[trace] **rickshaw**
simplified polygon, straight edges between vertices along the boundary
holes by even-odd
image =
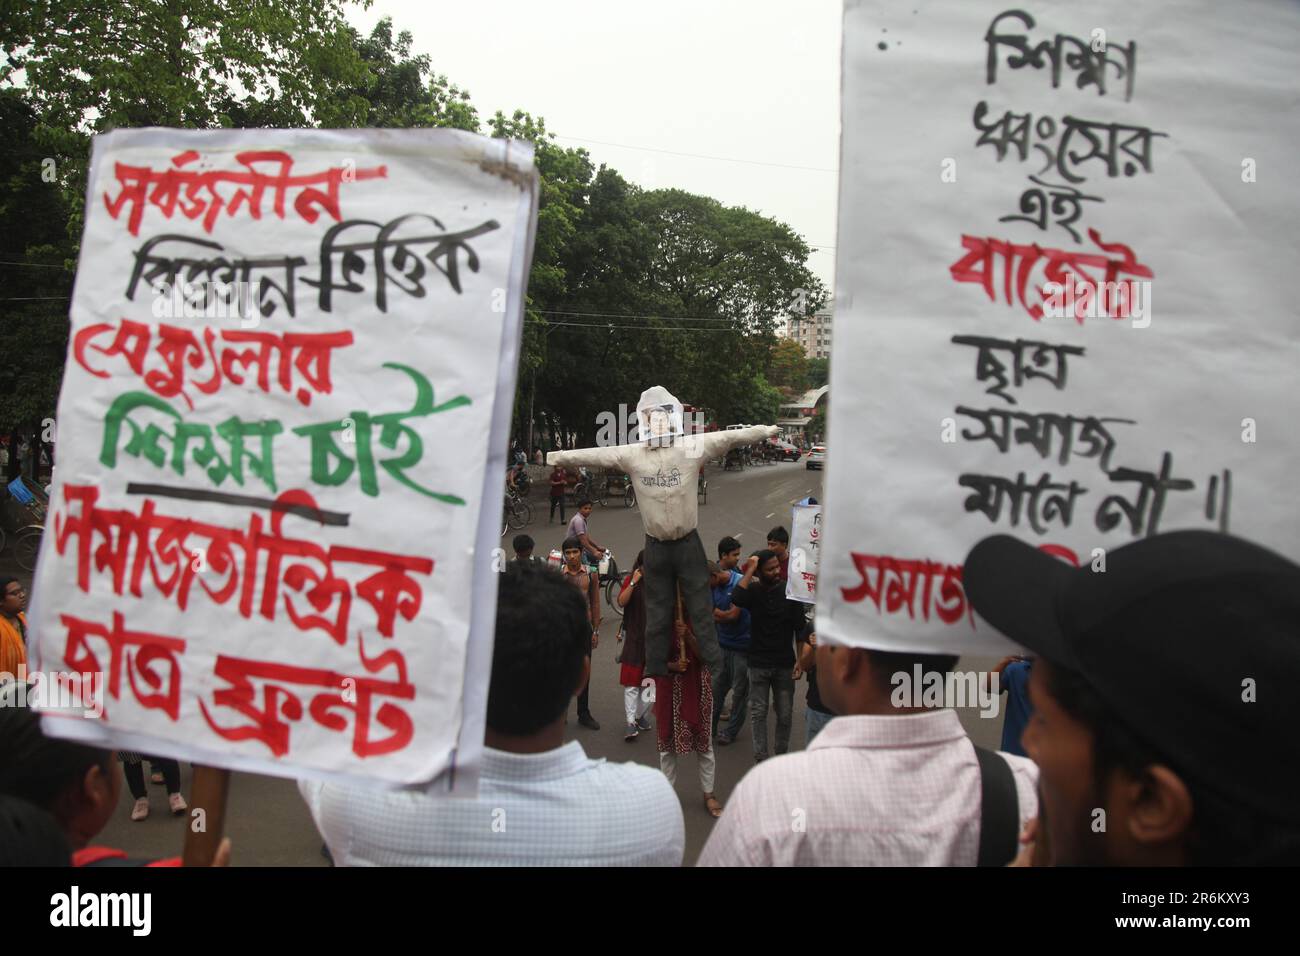
[[[621,499],[624,506],[630,508],[635,504],[635,493],[630,476],[620,471],[607,469],[600,478],[592,482],[594,492],[589,496],[604,507],[610,500]]]
[[[584,465],[575,470],[571,468],[565,468],[566,479],[568,483],[566,487],[565,495],[571,505],[576,508],[578,502],[585,497],[591,497],[591,483],[588,472]]]
[[[4,489],[0,489],[0,552],[6,547],[7,539],[6,528],[13,536],[13,548],[15,560],[21,568],[27,571],[34,571],[42,537],[48,508],[48,498],[34,481],[30,487],[20,475]]]

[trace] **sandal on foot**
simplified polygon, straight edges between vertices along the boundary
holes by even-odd
[[[130,815],[130,819],[135,822],[143,821],[149,814],[149,801],[147,797],[142,797],[135,801]]]
[[[714,819],[720,818],[723,812],[723,806],[716,799],[714,795],[712,793],[704,795],[704,804],[706,809]]]
[[[178,816],[184,813],[188,808],[187,804],[182,795],[178,792],[169,795],[169,804],[172,814]]]

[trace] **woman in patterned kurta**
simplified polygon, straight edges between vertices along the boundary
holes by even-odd
[[[661,769],[675,786],[677,757],[694,751],[697,755],[705,806],[715,818],[721,815],[722,807],[714,795],[716,764],[711,735],[711,722],[713,706],[710,672],[701,659],[689,622],[679,621],[675,626],[668,666],[671,673],[665,677],[656,677],[655,720]]]

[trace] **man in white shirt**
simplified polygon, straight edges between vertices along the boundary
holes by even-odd
[[[557,574],[545,568],[513,562],[501,577],[483,762],[477,799],[467,800],[412,791],[388,791],[304,781],[299,786],[334,860],[340,865],[563,866],[679,866],[684,853],[684,823],[680,804],[671,785],[658,770],[632,763],[614,764],[588,758],[578,742],[564,743],[564,720],[569,700],[587,683],[590,667],[591,630],[580,594]]]
[[[751,770],[736,788],[700,857],[699,865],[908,866],[974,866],[978,860],[981,825],[981,770],[972,744],[953,710],[893,705],[894,673],[912,674],[918,662],[923,672],[952,670],[956,657],[885,652],[822,645],[816,651],[818,685],[823,701],[836,715],[803,752],[774,757]],[[1014,781],[1020,829],[1037,815],[1036,768],[1030,760],[999,753],[1010,767]]]

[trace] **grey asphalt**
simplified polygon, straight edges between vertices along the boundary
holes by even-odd
[[[778,523],[789,527],[792,503],[812,493],[822,500],[823,471],[806,471],[804,462],[751,466],[741,472],[723,472],[711,466],[705,472],[710,484],[707,503],[700,507],[700,534],[711,557],[721,536],[738,537],[746,553],[765,544],[767,530]],[[226,832],[234,844],[233,865],[326,866],[320,852],[321,841],[292,781],[237,772],[232,778]],[[645,733],[633,742],[623,741],[624,721],[616,642],[617,616],[604,604],[601,640],[593,658],[590,704],[602,730],[593,732],[576,724],[576,708],[571,709],[567,732],[590,756],[659,767],[654,732]],[[148,784],[153,808],[149,819],[135,824],[128,819],[132,802],[125,788],[116,814],[96,842],[126,850],[131,856],[156,857],[178,854],[184,839],[185,819],[168,815],[163,786]],[[638,510],[625,508],[620,501],[594,510],[589,531],[597,542],[612,549],[621,568],[629,568],[644,540]],[[703,805],[693,756],[679,761],[677,791],[682,801],[686,830],[685,864],[692,865],[697,858],[714,824]],[[748,727],[733,745],[717,748],[716,794],[724,804],[743,775],[754,765]],[[565,529],[558,521],[547,525],[544,500],[534,498],[532,523],[525,529],[536,541],[539,556],[560,545]],[[1003,718],[982,719],[974,708],[958,712],[976,744],[997,748]],[[791,749],[803,748],[806,681],[797,684]],[[972,657],[958,664],[963,669],[985,669],[996,662]],[[188,795],[191,767],[182,764],[182,792]]]

